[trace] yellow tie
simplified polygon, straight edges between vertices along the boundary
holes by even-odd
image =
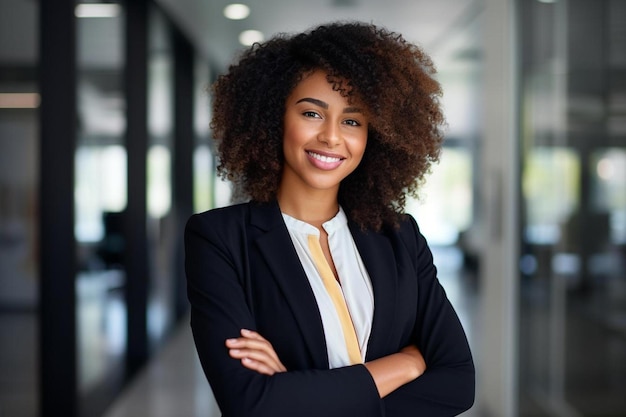
[[[351,364],[362,363],[361,355],[359,345],[354,327],[345,300],[333,273],[322,251],[318,236],[314,235],[308,235],[308,245],[317,269],[323,281],[325,287],[332,300],[341,323],[345,342]]]

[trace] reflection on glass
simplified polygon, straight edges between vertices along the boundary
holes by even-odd
[[[528,153],[524,167],[522,185],[525,202],[527,221],[525,234],[527,242],[537,244],[555,244],[561,239],[560,228],[573,214],[578,207],[579,193],[580,162],[574,149],[561,147],[535,147]]]
[[[99,242],[105,238],[105,231],[104,218],[106,213],[123,211],[126,207],[127,162],[126,149],[120,145],[106,145],[104,146],[79,146],[76,151],[75,158],[76,171],[75,190],[75,235],[78,242],[91,243]]]
[[[591,176],[592,178],[593,207],[596,211],[609,213],[609,218],[610,238],[612,243],[618,245],[622,245],[626,244],[626,149],[612,148],[601,149],[593,153],[591,160],[592,168]]]

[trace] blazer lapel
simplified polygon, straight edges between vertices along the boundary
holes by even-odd
[[[369,274],[374,294],[374,315],[367,353],[366,360],[373,358],[384,356],[395,316],[395,306],[397,290],[397,271],[393,251],[388,239],[382,234],[362,231],[357,225],[350,222],[350,229],[364,264]]]
[[[299,325],[303,338],[311,354],[315,367],[319,369],[329,368],[323,327],[316,300],[292,243],[291,238],[283,220],[277,202],[264,205],[251,205],[251,224],[267,232],[260,235],[256,240],[258,248],[266,260],[277,283],[283,292]]]

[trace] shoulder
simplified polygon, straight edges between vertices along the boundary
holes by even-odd
[[[242,236],[246,234],[246,231],[250,231],[254,234],[270,230],[278,225],[283,224],[279,208],[277,202],[262,203],[252,201],[209,210],[204,212],[192,215],[187,222],[186,229],[186,234],[194,232],[199,232],[204,235],[221,236]]]
[[[405,213],[401,214],[397,214],[397,219],[396,224],[384,224],[381,230],[363,229],[355,222],[353,220],[347,212],[348,222],[353,233],[359,233],[365,236],[374,236],[378,235],[393,240],[401,239],[409,242],[415,242],[418,237],[421,236],[417,223],[413,216]]]
[[[398,246],[403,246],[417,265],[426,260],[430,260],[431,258],[430,249],[425,238],[421,232],[417,222],[413,216],[409,214],[401,214],[399,220],[399,224],[392,232]]]
[[[226,260],[231,265],[236,264],[241,257],[241,252],[246,242],[246,231],[249,215],[249,203],[244,203],[210,210],[192,215],[187,222],[184,233],[184,245],[186,262],[190,265],[202,265],[210,260],[215,263],[217,259]]]
[[[217,208],[194,214],[187,220],[187,227],[194,227],[209,226],[214,227],[226,224],[230,224],[238,222],[245,218],[249,210],[250,203],[243,203]]]
[[[398,222],[394,225],[385,225],[381,230],[377,231],[366,229],[362,229],[349,218],[349,222],[352,235],[360,241],[372,241],[381,243],[384,241],[388,242],[396,251],[406,249],[410,253],[414,253],[423,248],[426,244],[425,240],[419,229],[417,222],[410,214],[398,214]]]
[[[414,248],[419,246],[424,238],[423,237],[419,229],[419,227],[415,219],[412,215],[408,214],[399,214],[399,219],[397,227],[390,229],[390,233],[392,233],[396,236],[408,246],[410,246]]]
[[[237,230],[243,230],[248,222],[251,203],[242,203],[229,206],[213,209],[203,212],[194,214],[188,219],[185,230],[185,236],[196,235],[200,235],[206,238],[216,238],[236,235]]]
[[[202,223],[203,222],[213,223],[237,221],[243,217],[245,217],[249,210],[251,203],[242,203],[211,209],[206,211],[194,214],[189,218],[189,222],[193,223],[198,222]]]

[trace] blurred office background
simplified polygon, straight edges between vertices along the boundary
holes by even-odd
[[[188,327],[181,240],[185,220],[191,213],[230,203],[230,188],[215,176],[215,156],[209,128],[210,99],[206,89],[245,44],[279,32],[299,31],[328,20],[359,19],[381,24],[424,46],[438,68],[449,125],[441,163],[434,167],[420,200],[408,204],[432,245],[441,280],[464,323],[477,364],[477,402],[467,416],[489,417],[572,416],[626,416],[626,0],[323,0],[318,2],[269,0],[249,1],[249,15],[225,17],[226,0],[136,0],[78,3],[68,0],[0,0],[0,417],[57,416],[219,416],[197,361]]]

